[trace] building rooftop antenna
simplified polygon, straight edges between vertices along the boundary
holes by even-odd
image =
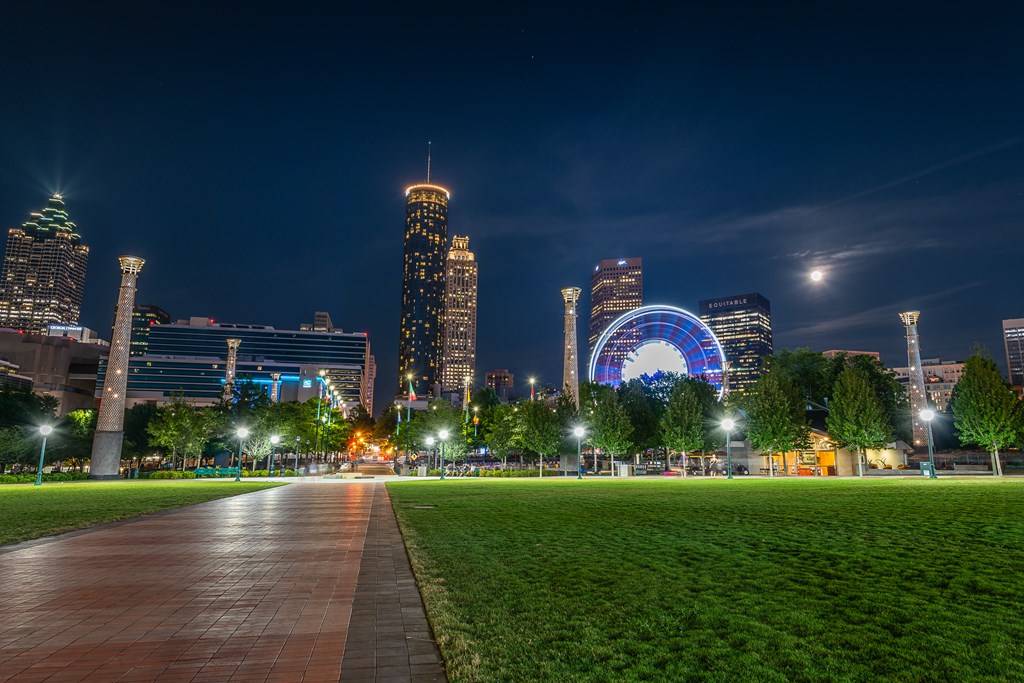
[[[429,185],[430,179],[430,174],[431,152],[431,143],[432,142],[428,141],[428,151],[427,168],[427,172],[426,181]]]

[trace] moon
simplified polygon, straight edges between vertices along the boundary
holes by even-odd
[[[823,272],[819,270],[815,270],[810,273],[810,279],[815,282],[821,281],[823,278]]]

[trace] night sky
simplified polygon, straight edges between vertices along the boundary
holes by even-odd
[[[424,179],[427,141],[433,142],[432,180],[451,189],[450,234],[468,234],[480,265],[477,375],[499,366],[558,385],[561,378],[562,286],[588,287],[592,267],[600,258],[643,256],[646,300],[696,310],[698,299],[758,291],[772,301],[776,347],[877,349],[888,365],[905,365],[905,343],[897,311],[921,309],[922,355],[963,359],[978,341],[1004,366],[1000,320],[1024,315],[1021,281],[1024,245],[1024,14],[1015,3],[927,6],[902,11],[859,4],[838,11],[828,3],[716,3],[715,11],[627,4],[456,9],[423,2],[371,15],[283,2],[275,12],[201,4],[21,3],[4,8],[0,31],[0,227],[18,226],[59,190],[91,251],[82,322],[108,335],[119,276],[115,256],[127,252],[147,258],[137,301],[165,307],[176,318],[192,315],[293,329],[323,309],[346,331],[368,331],[378,363],[378,410],[393,393],[397,363],[405,186]],[[587,296],[580,307],[581,355],[586,355]],[[815,266],[826,271],[824,283],[812,287],[806,274]]]

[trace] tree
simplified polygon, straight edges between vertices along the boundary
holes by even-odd
[[[822,405],[832,396],[834,383],[838,373],[829,371],[830,359],[826,359],[822,354],[806,348],[783,349],[774,355],[765,359],[766,371],[777,370],[784,372],[790,379],[804,400]],[[846,354],[839,354],[842,358],[833,365],[841,369],[845,364]]]
[[[151,420],[155,418],[159,411],[156,405],[149,403],[140,403],[125,411],[124,424],[124,454],[129,458],[135,458],[140,464],[149,443],[148,426]]]
[[[983,356],[977,351],[965,362],[964,373],[954,389],[952,400],[952,409],[956,431],[962,444],[976,444],[989,451],[995,476],[1002,476],[1002,467],[999,457],[999,450],[1013,443],[1021,431],[1021,409],[1015,394],[1004,382],[1000,372],[992,360]]]
[[[56,421],[55,414],[59,403],[53,396],[36,394],[27,388],[4,386],[0,389],[0,427],[18,426],[31,427],[36,427],[43,424],[51,424]]]
[[[80,470],[90,456],[96,427],[97,411],[88,409],[81,409],[72,412],[63,417],[55,427],[55,432],[61,436],[52,447],[47,446],[47,461],[66,461],[73,466],[78,466]]]
[[[417,444],[425,446],[428,436],[439,440],[439,433],[443,430],[447,430],[449,436],[444,445],[444,455],[446,461],[457,461],[465,458],[468,451],[465,440],[462,436],[463,413],[454,407],[449,401],[442,399],[436,399],[429,402],[426,410],[415,412],[409,430],[411,442]]]
[[[617,391],[608,386],[598,385],[590,385],[589,389],[590,397],[594,404],[591,421],[590,440],[594,447],[600,449],[610,456],[611,461],[626,454],[633,443],[631,439],[633,428],[626,410],[619,402]],[[595,454],[595,472],[597,466]],[[614,468],[613,461],[609,467]]]
[[[840,374],[836,384],[827,419],[827,425],[830,437],[840,446],[852,449],[856,452],[859,477],[864,475],[863,453],[865,449],[882,447],[891,437],[892,429],[881,400],[875,393],[868,378],[862,369],[848,365]]]
[[[557,452],[564,435],[561,423],[556,412],[541,401],[530,401],[521,406],[523,415],[523,428],[522,439],[526,448],[538,454],[541,459]]]
[[[184,470],[188,456],[200,457],[206,444],[224,424],[223,416],[217,409],[196,407],[188,403],[180,396],[174,396],[169,404],[160,408],[157,414],[150,422],[147,428],[152,445],[170,449],[172,456],[172,469],[176,467],[177,457],[181,455]]]
[[[703,408],[699,394],[697,384],[707,384],[700,379],[682,378],[677,380],[669,398],[661,423],[661,430],[666,446],[682,454],[683,460],[684,476],[686,476],[686,461],[687,453],[699,450],[704,446],[706,428],[704,420]]]
[[[21,464],[26,464],[33,451],[33,442],[27,435],[24,428],[15,426],[9,426],[0,428],[0,474],[4,473],[8,465]]]
[[[618,402],[625,411],[632,426],[630,438],[633,453],[642,453],[648,450],[657,448],[663,444],[660,432],[660,422],[664,407],[660,400],[653,395],[641,379],[633,379],[621,386],[618,391]]]
[[[507,404],[497,406],[493,409],[487,429],[484,435],[485,441],[491,453],[501,458],[504,466],[509,454],[524,449],[522,415],[517,405]]]
[[[762,374],[743,401],[747,416],[745,431],[752,446],[769,456],[768,468],[770,476],[773,469],[769,458],[775,453],[783,453],[783,472],[786,471],[785,453],[806,446],[809,429],[805,415],[805,401],[801,389],[796,386],[785,371],[773,368]]]

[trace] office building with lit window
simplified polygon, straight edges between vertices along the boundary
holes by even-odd
[[[373,364],[368,336],[365,332],[282,330],[263,325],[217,323],[205,317],[193,317],[173,323],[150,326],[147,354],[130,358],[127,397],[127,406],[143,403],[164,404],[177,395],[197,404],[215,405],[223,395],[229,338],[240,339],[235,374],[239,381],[253,381],[270,392],[277,375],[280,401],[306,401],[320,392],[320,370],[349,408],[359,404],[372,413]],[[102,359],[98,374],[96,396],[101,396],[106,372],[106,360]]]
[[[926,358],[921,360],[921,368],[923,373],[925,392],[929,405],[940,411],[948,410],[954,388],[963,375],[964,369],[964,361],[944,361],[938,358]],[[899,382],[909,389],[911,378],[913,374],[909,366],[891,368]]]
[[[443,350],[443,325],[445,301],[445,273],[447,260],[449,191],[442,187],[426,183],[411,186],[406,189],[406,203],[401,314],[399,349],[399,372],[397,395],[406,395],[409,385],[407,376],[411,376],[416,395],[427,396],[434,392],[436,396],[441,384],[441,365]]]
[[[475,376],[477,315],[478,264],[469,248],[469,237],[453,236],[446,267],[445,282],[444,336],[442,359],[442,394],[457,393],[465,386],[466,378],[472,383]]]
[[[133,309],[130,348],[130,355],[146,355],[148,348],[150,330],[153,325],[171,324],[170,314],[159,307],[151,304],[136,304]]]
[[[1010,382],[1015,387],[1024,387],[1024,318],[1003,320],[1003,338]]]
[[[495,392],[502,403],[506,403],[512,398],[514,390],[514,374],[506,369],[496,369],[486,373],[485,378],[485,386],[491,389]]]
[[[589,353],[592,354],[598,339],[611,323],[624,314],[643,306],[642,259],[638,257],[603,260],[596,264],[592,273],[590,298],[591,308],[589,327]]]
[[[730,392],[742,393],[747,390],[757,381],[761,374],[763,358],[773,354],[773,344],[770,302],[758,292],[699,301],[700,318],[714,332],[725,354],[727,363],[727,384]]]
[[[77,325],[79,321],[89,249],[82,241],[75,224],[71,222],[61,195],[55,193],[41,212],[32,214],[22,227],[9,229],[0,278],[0,328],[10,328],[30,333],[45,334],[48,325]]]

